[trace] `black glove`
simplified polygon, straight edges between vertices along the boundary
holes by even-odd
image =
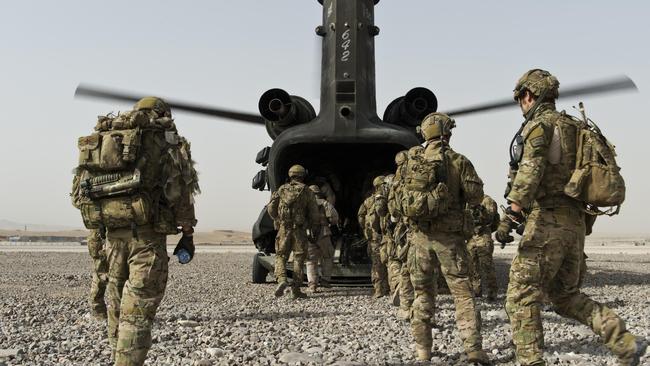
[[[183,235],[179,241],[173,252],[173,255],[176,255],[181,249],[185,249],[190,255],[190,261],[191,261],[194,255],[195,251],[195,246],[193,242],[193,236],[184,234]]]
[[[502,218],[497,229],[495,233],[495,237],[497,241],[501,243],[501,249],[503,249],[506,244],[514,241],[514,237],[510,233],[512,229],[512,222],[508,216],[504,216],[506,217]]]

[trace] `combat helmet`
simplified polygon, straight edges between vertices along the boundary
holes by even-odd
[[[456,126],[454,120],[445,114],[436,112],[434,112],[424,117],[420,126],[420,132],[426,141],[443,136],[451,136],[451,130]]]
[[[314,194],[319,195],[321,194],[321,191],[319,186],[317,185],[310,185],[309,188]]]
[[[383,185],[384,183],[385,177],[382,175],[378,176],[373,179],[373,187],[376,188],[377,188]]]
[[[390,186],[393,184],[395,176],[394,174],[388,174],[390,175],[386,175],[384,179],[384,183],[385,183]]]
[[[408,156],[407,155],[407,151],[405,150],[398,152],[395,157],[395,164],[398,166],[400,166],[406,162]]]
[[[541,69],[532,69],[525,73],[518,81],[513,91],[513,99],[517,102],[525,90],[529,90],[537,99],[544,93],[544,99],[557,99],[559,95],[559,80],[549,72]]]
[[[292,166],[291,166],[288,172],[289,177],[292,178],[304,178],[306,175],[306,169],[302,166],[297,164]]]
[[[133,109],[137,111],[146,110],[151,110],[155,112],[160,116],[171,117],[171,110],[169,105],[162,99],[157,97],[149,96],[141,99],[135,104]]]

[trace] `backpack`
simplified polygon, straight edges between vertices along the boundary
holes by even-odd
[[[278,219],[285,223],[293,223],[299,226],[305,223],[305,214],[306,216],[305,208],[300,199],[307,186],[303,184],[286,184],[280,189],[278,207]]]
[[[79,159],[73,189],[73,204],[80,210],[84,224],[88,229],[113,228],[123,228],[155,223],[160,224],[156,231],[167,233],[176,233],[173,223],[173,215],[169,207],[161,208],[162,193],[161,184],[158,184],[160,159],[169,147],[180,142],[171,118],[152,120],[145,112],[128,112],[115,116],[99,116],[95,134],[78,138]]]
[[[615,148],[605,137],[594,122],[588,119],[588,123],[581,122],[577,131],[576,164],[570,179],[564,189],[564,193],[568,196],[586,203],[588,207],[588,212],[595,215],[606,214],[611,216],[617,214],[625,198],[625,183],[615,159],[616,155]],[[597,207],[613,207],[617,208],[601,212]]]
[[[402,183],[399,187],[400,193],[395,195],[398,200],[398,206],[402,215],[413,220],[430,220],[447,212],[449,204],[449,196],[447,186],[444,182],[446,179],[446,160],[443,149],[432,154],[422,152],[415,154],[409,154],[409,158],[405,165],[403,172]]]

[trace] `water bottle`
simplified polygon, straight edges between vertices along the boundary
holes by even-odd
[[[190,262],[191,258],[190,253],[185,249],[180,249],[177,253],[178,260],[180,264],[186,264]]]

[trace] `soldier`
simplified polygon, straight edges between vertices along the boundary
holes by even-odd
[[[398,249],[395,240],[395,230],[397,226],[397,219],[390,214],[389,209],[385,209],[381,218],[382,244],[381,243],[385,258],[384,263],[387,269],[387,275],[389,287],[393,305],[399,306],[399,288],[401,263],[398,259]],[[390,193],[392,189],[395,175],[391,174],[385,177],[384,184],[385,195],[387,204],[390,205]]]
[[[384,183],[384,176],[378,176],[373,179],[373,191],[363,202],[360,207],[357,215],[359,224],[368,243],[368,251],[371,261],[371,278],[374,290],[373,295],[374,299],[389,295],[389,289],[386,266],[382,263],[381,252],[381,218],[387,209],[386,197],[382,191]]]
[[[106,233],[106,253],[108,264],[107,302],[108,334],[117,366],[143,365],[151,343],[151,329],[157,309],[164,295],[168,273],[168,258],[166,248],[166,235],[182,232],[182,237],[173,253],[181,253],[184,261],[190,261],[194,255],[193,228],[196,224],[193,196],[199,192],[198,179],[191,158],[189,143],[177,134],[169,106],[160,98],[146,97],[137,102],[132,111],[116,115],[100,116],[94,134],[79,139],[80,158],[73,186],[73,204],[80,209],[86,227]]]
[[[522,222],[526,211],[525,229],[510,271],[510,278],[506,298],[506,309],[511,323],[512,335],[518,361],[523,365],[546,365],[543,356],[544,338],[540,311],[543,302],[547,297],[554,305],[554,310],[560,315],[574,319],[590,327],[617,357],[621,365],[638,365],[639,354],[645,350],[646,344],[638,342],[626,329],[624,321],[608,307],[591,299],[580,291],[579,285],[583,264],[583,251],[586,230],[584,204],[565,195],[564,190],[575,167],[577,126],[571,117],[556,111],[555,101],[558,96],[559,81],[547,71],[536,69],[527,72],[519,79],[514,91],[514,99],[518,102],[526,120],[517,134],[511,166],[519,169],[512,172],[511,179],[506,195],[509,205],[507,212],[499,225],[496,236],[500,242],[505,243],[513,240],[509,234],[512,220]]]
[[[338,214],[336,210],[328,201],[317,185],[312,185],[308,187],[316,196],[316,200],[319,210],[319,220],[320,228],[318,238],[315,242],[309,242],[308,247],[308,257],[306,265],[307,270],[308,286],[311,292],[315,293],[319,284],[318,271],[318,264],[320,260],[322,277],[320,279],[320,286],[327,288],[331,287],[330,281],[332,273],[333,265],[334,247],[331,239],[332,233],[330,227],[338,225]]]
[[[268,213],[273,218],[277,231],[276,244],[275,276],[278,283],[274,296],[279,297],[283,295],[287,286],[286,262],[293,251],[293,264],[294,268],[292,286],[292,295],[293,299],[303,298],[307,296],[300,290],[303,279],[303,268],[307,252],[307,231],[309,230],[314,241],[318,235],[319,223],[319,210],[315,195],[303,182],[306,176],[306,169],[300,165],[293,165],[288,171],[289,182],[282,185],[273,193],[268,208]]]
[[[407,221],[402,217],[398,207],[399,202],[399,193],[400,187],[403,182],[402,178],[404,174],[405,164],[408,158],[408,151],[401,151],[396,154],[395,161],[397,167],[392,186],[390,187],[388,199],[388,206],[391,217],[396,223],[394,231],[394,238],[396,249],[397,259],[400,263],[398,292],[399,302],[398,318],[406,321],[410,320],[411,308],[414,298],[414,290],[411,281],[407,261],[407,255],[410,247],[409,243],[406,239],[407,229]],[[416,149],[423,150],[421,146],[412,147],[412,150]],[[398,301],[393,300],[394,304]]]
[[[494,246],[491,233],[496,229],[499,222],[496,202],[490,196],[485,195],[481,203],[480,209],[476,211],[475,221],[474,234],[468,242],[468,249],[471,264],[470,269],[470,275],[475,296],[482,297],[482,282],[487,289],[487,297],[490,302],[496,300],[498,290],[497,285],[493,256]]]
[[[464,208],[478,206],[483,196],[483,184],[470,161],[464,156],[452,150],[448,145],[455,122],[446,115],[439,113],[431,113],[421,122],[421,133],[427,143],[424,152],[408,159],[401,195],[403,195],[401,208],[403,216],[407,217],[409,227],[408,240],[411,246],[408,256],[410,275],[415,291],[415,299],[412,306],[411,329],[416,342],[417,360],[428,361],[431,356],[436,280],[435,264],[438,259],[455,304],[457,326],[469,362],[488,364],[490,359],[482,348],[480,314],[476,307],[469,278],[467,254],[465,240],[471,233],[472,218]]]
[[[89,253],[93,261],[93,268],[91,285],[90,298],[91,314],[98,319],[107,319],[107,310],[104,298],[105,293],[108,282],[108,266],[104,244],[104,240],[101,236],[98,230],[90,230],[87,240],[87,245]]]

